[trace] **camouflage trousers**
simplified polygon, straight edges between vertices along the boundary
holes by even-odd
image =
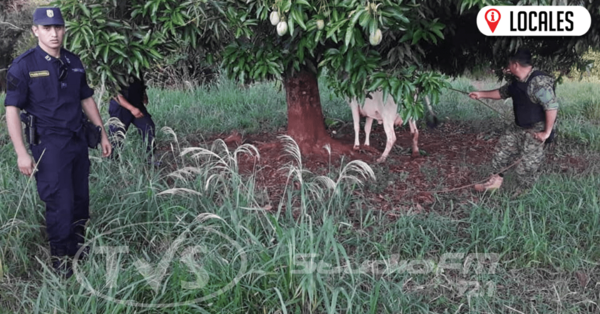
[[[516,171],[519,188],[529,188],[533,186],[539,175],[539,168],[544,158],[544,144],[534,138],[534,133],[543,131],[545,127],[545,122],[539,122],[529,129],[523,129],[513,124],[500,139],[495,148],[495,153],[492,162],[494,173],[498,173],[513,163],[519,158],[523,158],[516,166]]]

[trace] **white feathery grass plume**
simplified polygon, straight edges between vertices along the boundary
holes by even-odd
[[[0,231],[4,230],[2,229],[7,229],[11,227],[22,225],[26,225],[26,222],[22,220],[14,218],[10,218],[3,226],[0,226]]]
[[[186,167],[179,169],[169,174],[168,175],[168,176],[180,179],[187,182],[187,180],[186,176],[189,176],[193,174],[197,174],[202,173],[202,170],[198,168],[194,167]]]
[[[326,176],[319,176],[314,179],[314,180],[316,183],[320,183],[330,190],[335,190],[335,189],[337,185],[335,181],[334,181],[330,178]]]
[[[201,223],[202,223],[210,219],[217,219],[225,222],[225,220],[221,217],[215,214],[211,213],[201,213],[195,217],[194,222]]]
[[[161,128],[161,131],[169,135],[173,136],[175,142],[177,146],[177,151],[181,151],[181,148],[178,139],[177,135],[172,128],[168,127],[169,126],[165,126]],[[170,143],[171,151],[172,152],[174,157],[176,157],[176,153],[174,148],[173,143]]]
[[[166,190],[157,194],[157,196],[162,195],[181,195],[192,194],[200,196],[203,194],[199,192],[191,189],[183,188],[172,188],[167,190]]]
[[[331,147],[329,143],[328,143],[322,147],[327,151],[329,156],[331,157]]]
[[[106,124],[109,126],[115,126],[120,128],[124,128],[125,125],[119,119],[115,117],[111,117],[107,120]]]
[[[186,147],[180,154],[181,157],[193,152],[192,157],[194,158],[198,158],[202,156],[212,156],[218,159],[222,159],[223,158],[214,152],[208,149],[199,147]]]
[[[360,178],[354,175],[348,174],[351,172],[355,172],[362,176],[365,179],[370,180],[368,179],[376,180],[376,177],[372,168],[368,164],[363,161],[355,160],[350,162],[345,166],[340,173],[336,185],[343,181],[349,181],[357,184],[362,185],[363,183]]]
[[[239,154],[246,154],[250,156],[256,156],[259,161],[260,159],[260,154],[258,150],[254,145],[248,144],[244,144],[240,146],[234,151],[234,158],[237,160]]]
[[[161,131],[169,135],[173,136],[174,139],[176,143],[179,143],[177,136],[177,135],[173,130],[173,129],[167,126],[165,126],[161,128]]]
[[[117,128],[117,132],[110,134],[109,135],[110,140],[115,143],[121,143],[125,141],[127,136],[125,132],[123,131],[125,126],[119,119],[115,117],[112,117],[107,120],[106,126],[107,124],[109,130],[113,126]]]
[[[211,150],[214,152],[218,151],[218,147],[223,148],[226,154],[226,156],[230,158],[230,153],[229,149],[227,145],[223,140],[219,138],[220,139],[216,139],[211,146]]]
[[[295,174],[300,183],[303,184],[303,173],[307,171],[303,170],[303,169],[301,152],[297,144],[293,139],[293,138],[287,135],[282,135],[278,137],[284,144],[284,152],[292,157],[293,161],[289,165],[283,167],[282,169],[288,169],[288,176],[287,180],[286,185],[289,184],[290,178]],[[298,164],[295,167],[293,160]]]
[[[277,137],[284,143],[284,150],[288,155],[292,156],[297,163],[300,168],[302,167],[302,159],[301,152],[298,145],[297,144],[293,138],[288,135],[281,135]]]
[[[305,183],[306,189],[307,192],[313,196],[315,201],[321,202],[325,200],[326,193],[325,192],[323,188],[316,182],[314,181],[317,179],[314,179],[313,182],[309,182]]]
[[[101,158],[94,156],[89,156],[89,159],[99,163],[103,162],[102,158]]]

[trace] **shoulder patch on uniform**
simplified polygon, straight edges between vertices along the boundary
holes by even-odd
[[[553,94],[547,87],[542,87],[544,88],[540,88],[535,94],[535,96],[539,99],[541,103],[546,104],[550,102],[553,98],[554,95]]]
[[[20,80],[15,76],[11,73],[8,73],[7,78],[7,89],[8,91],[12,91],[17,90],[19,85],[20,85]]]
[[[45,70],[43,71],[39,71],[29,72],[29,76],[32,78],[41,77],[45,77],[50,75],[49,71]]]

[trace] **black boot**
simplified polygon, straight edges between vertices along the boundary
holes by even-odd
[[[66,279],[70,278],[73,274],[70,258],[66,255],[68,251],[66,247],[62,246],[51,246],[51,256],[52,266],[56,274]]]

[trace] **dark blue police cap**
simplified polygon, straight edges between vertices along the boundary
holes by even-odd
[[[41,7],[43,8],[38,8],[34,11],[33,18],[33,25],[65,25],[65,23],[61,13],[60,9],[55,7]]]

